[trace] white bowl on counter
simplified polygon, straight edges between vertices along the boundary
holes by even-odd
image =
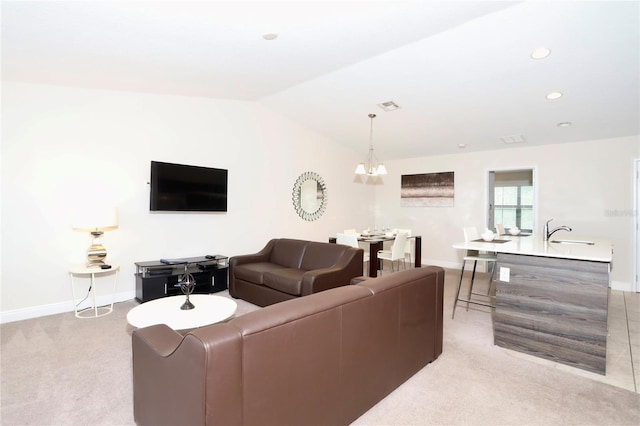
[[[481,234],[482,239],[485,241],[489,242],[494,240],[496,235],[492,232],[488,230]]]

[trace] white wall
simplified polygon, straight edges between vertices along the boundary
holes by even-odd
[[[90,235],[70,229],[69,212],[80,205],[101,200],[118,206],[120,227],[105,234],[104,243],[109,253],[108,262],[121,264],[117,300],[133,298],[135,261],[222,253],[230,256],[259,250],[270,238],[284,236],[322,241],[344,228],[383,226],[410,228],[423,237],[423,263],[458,268],[461,255],[450,246],[462,238],[462,226],[485,227],[486,172],[497,169],[535,168],[538,185],[538,230],[547,218],[573,227],[572,237],[604,237],[614,241],[613,288],[632,288],[633,222],[631,215],[614,213],[633,211],[633,159],[640,157],[640,139],[636,137],[445,156],[385,161],[389,173],[380,185],[362,185],[352,172],[364,153],[351,151],[254,103],[68,88],[4,82],[2,87],[0,271],[1,322],[73,310],[67,267],[83,262]],[[229,169],[229,211],[223,214],[151,213],[148,207],[149,163],[151,159]],[[400,176],[404,174],[455,171],[455,208],[400,208]],[[327,182],[329,201],[325,215],[316,222],[306,222],[296,216],[291,203],[291,189],[298,175],[309,170],[318,172]]]
[[[2,87],[1,242],[0,282],[2,322],[73,310],[68,271],[69,265],[83,263],[90,240],[90,234],[71,230],[68,212],[86,203],[106,202],[119,208],[119,229],[105,233],[103,242],[108,251],[108,262],[121,264],[117,300],[134,298],[134,262],[167,258],[219,254],[234,255],[258,251],[272,237],[288,237],[324,241],[338,230],[373,222],[373,188],[354,182],[353,169],[364,153],[349,150],[264,108],[257,103],[80,89],[4,82]],[[150,213],[148,180],[151,159],[229,169],[228,213]],[[305,171],[315,171],[325,179],[328,191],[328,207],[323,217],[313,222],[302,221],[292,207],[292,188],[297,177]]]
[[[607,238],[614,243],[614,265],[612,273],[612,289],[632,290],[633,279],[633,216],[627,213],[633,211],[633,159],[640,155],[639,136],[547,146],[527,147],[443,156],[437,156],[385,162],[390,174],[385,177],[384,184],[376,186],[376,222],[378,226],[389,224],[394,227],[408,228],[423,236],[423,263],[459,268],[462,254],[450,247],[453,243],[463,240],[462,227],[475,226],[482,230],[487,224],[487,174],[489,170],[534,168],[538,191],[536,227],[540,233],[546,220],[553,218],[552,226],[567,225],[573,228],[570,238]],[[400,207],[400,180],[402,174],[433,173],[455,171],[455,206],[450,208]]]

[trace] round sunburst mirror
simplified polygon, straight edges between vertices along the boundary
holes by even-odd
[[[327,190],[325,182],[320,175],[314,172],[305,172],[298,177],[294,185],[292,197],[294,207],[298,215],[303,219],[309,221],[314,221],[321,217],[325,210],[327,205]]]

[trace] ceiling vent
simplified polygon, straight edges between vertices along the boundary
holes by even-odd
[[[378,106],[382,109],[387,112],[395,110],[400,108],[395,102],[391,101],[386,101],[388,102],[384,102],[377,105]]]
[[[515,134],[517,135],[513,135],[502,137],[501,139],[505,144],[509,144],[522,143],[526,142],[526,140],[524,136],[520,134]]]

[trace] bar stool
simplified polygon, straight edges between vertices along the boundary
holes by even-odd
[[[493,278],[495,271],[495,265],[497,261],[497,256],[493,253],[487,253],[476,250],[467,250],[463,260],[461,271],[460,278],[452,313],[452,319],[454,318],[456,306],[458,301],[467,303],[466,309],[468,312],[469,303],[494,308],[496,307],[489,302],[482,302],[471,300],[472,295],[490,297],[490,293],[493,282]],[[491,266],[491,272],[488,289],[486,294],[473,292],[473,287],[477,263],[484,262]],[[473,268],[469,290],[467,299],[460,299],[460,293],[466,261],[473,261]],[[469,242],[480,239],[477,229],[473,227],[464,228],[465,243]]]

